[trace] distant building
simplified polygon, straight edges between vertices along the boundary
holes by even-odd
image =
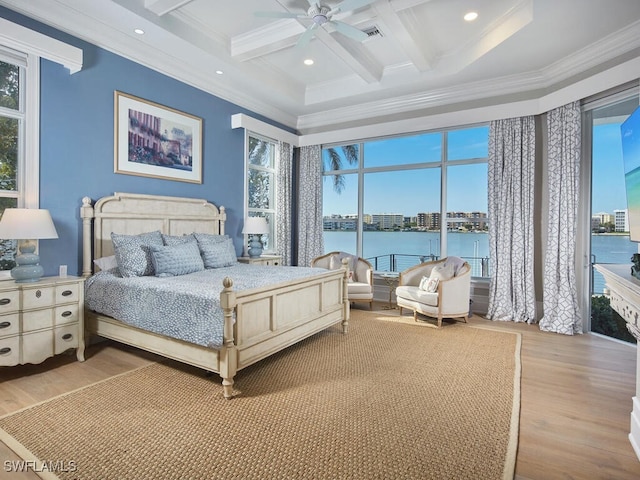
[[[391,214],[384,213],[382,214],[372,214],[372,223],[377,225],[380,230],[388,230],[396,228],[400,228],[404,226],[404,215],[395,213]]]
[[[357,215],[344,215],[335,215],[327,216],[323,217],[323,230],[335,231],[356,230],[358,218]]]
[[[615,216],[612,214],[604,212],[598,212],[600,213],[593,214],[591,218],[591,227],[592,231],[598,230],[600,229],[604,229],[606,225],[615,225]]]
[[[429,213],[417,213],[417,227],[421,229],[432,230],[439,230],[441,222],[440,221],[440,212],[431,212]]]
[[[628,209],[622,210],[614,210],[615,224],[615,232],[629,232]]]

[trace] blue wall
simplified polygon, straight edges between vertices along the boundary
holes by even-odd
[[[66,264],[70,274],[80,274],[82,267],[82,224],[79,214],[82,198],[88,196],[94,200],[116,192],[126,192],[203,198],[227,210],[226,231],[234,240],[238,254],[242,251],[242,225],[244,192],[244,130],[231,130],[231,114],[245,113],[283,128],[283,126],[228,102],[109,52],[0,7],[0,16],[9,20],[81,48],[84,56],[82,70],[72,75],[61,65],[45,60],[41,62],[40,175],[40,207],[50,209],[60,239],[40,241],[40,253],[45,275],[57,275],[59,265]],[[203,184],[195,184],[114,173],[114,93],[115,89],[203,118]]]

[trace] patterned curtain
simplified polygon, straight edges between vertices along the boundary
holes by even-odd
[[[293,146],[282,141],[279,146],[279,168],[277,174],[277,208],[276,217],[278,220],[276,223],[276,235],[278,248],[278,252],[282,257],[282,265],[291,265],[292,257],[292,201],[293,167],[292,163],[293,159]]]
[[[540,330],[571,335],[582,332],[582,321],[578,301],[575,267],[576,225],[578,208],[580,181],[581,131],[581,114],[579,102],[573,103],[553,110],[547,113],[548,147],[548,177],[549,199],[548,231],[543,278],[543,303],[544,315],[540,322]]]
[[[488,196],[490,268],[491,273],[488,311],[487,318],[494,320],[534,323],[535,318],[534,263],[534,235],[533,222],[534,204],[535,122],[532,116],[490,122],[489,141]]]
[[[322,201],[322,178],[321,149],[320,145],[300,147],[299,183],[298,194],[298,253],[297,266],[309,266],[314,258],[324,253],[323,234]]]

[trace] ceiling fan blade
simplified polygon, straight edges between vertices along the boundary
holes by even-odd
[[[344,12],[354,10],[369,5],[373,3],[378,0],[344,0],[344,1],[335,6],[329,13],[330,16],[339,12]]]
[[[301,35],[296,44],[296,48],[303,48],[307,46],[314,35],[316,31],[314,30],[318,28],[318,24],[314,23],[307,28],[305,32]]]
[[[330,23],[335,27],[337,31],[344,35],[357,41],[361,42],[367,39],[368,35],[357,28],[343,22],[334,20],[330,20],[329,24]]]
[[[275,18],[306,18],[306,14],[299,14],[288,12],[263,11],[258,11],[253,14],[258,17]]]

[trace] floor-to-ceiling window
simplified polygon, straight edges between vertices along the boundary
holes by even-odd
[[[637,88],[633,88],[629,91],[624,91],[587,103],[585,107],[585,128],[591,153],[591,194],[590,249],[591,263],[631,264],[631,255],[638,252],[638,244],[630,241],[629,236],[627,202],[625,186],[625,174],[622,151],[621,125],[638,106],[639,101]],[[591,316],[590,321],[591,331],[626,341],[635,341],[626,329],[624,320],[610,308],[609,300],[605,294],[605,283],[603,278],[595,269],[591,269],[591,278],[588,286],[590,290]]]
[[[324,240],[326,251],[339,250],[353,252],[370,260],[377,271],[400,271],[423,261],[450,255],[461,256],[471,263],[474,276],[488,276],[487,162],[489,129],[487,125],[376,139],[355,143],[323,146],[324,183],[323,194]]]

